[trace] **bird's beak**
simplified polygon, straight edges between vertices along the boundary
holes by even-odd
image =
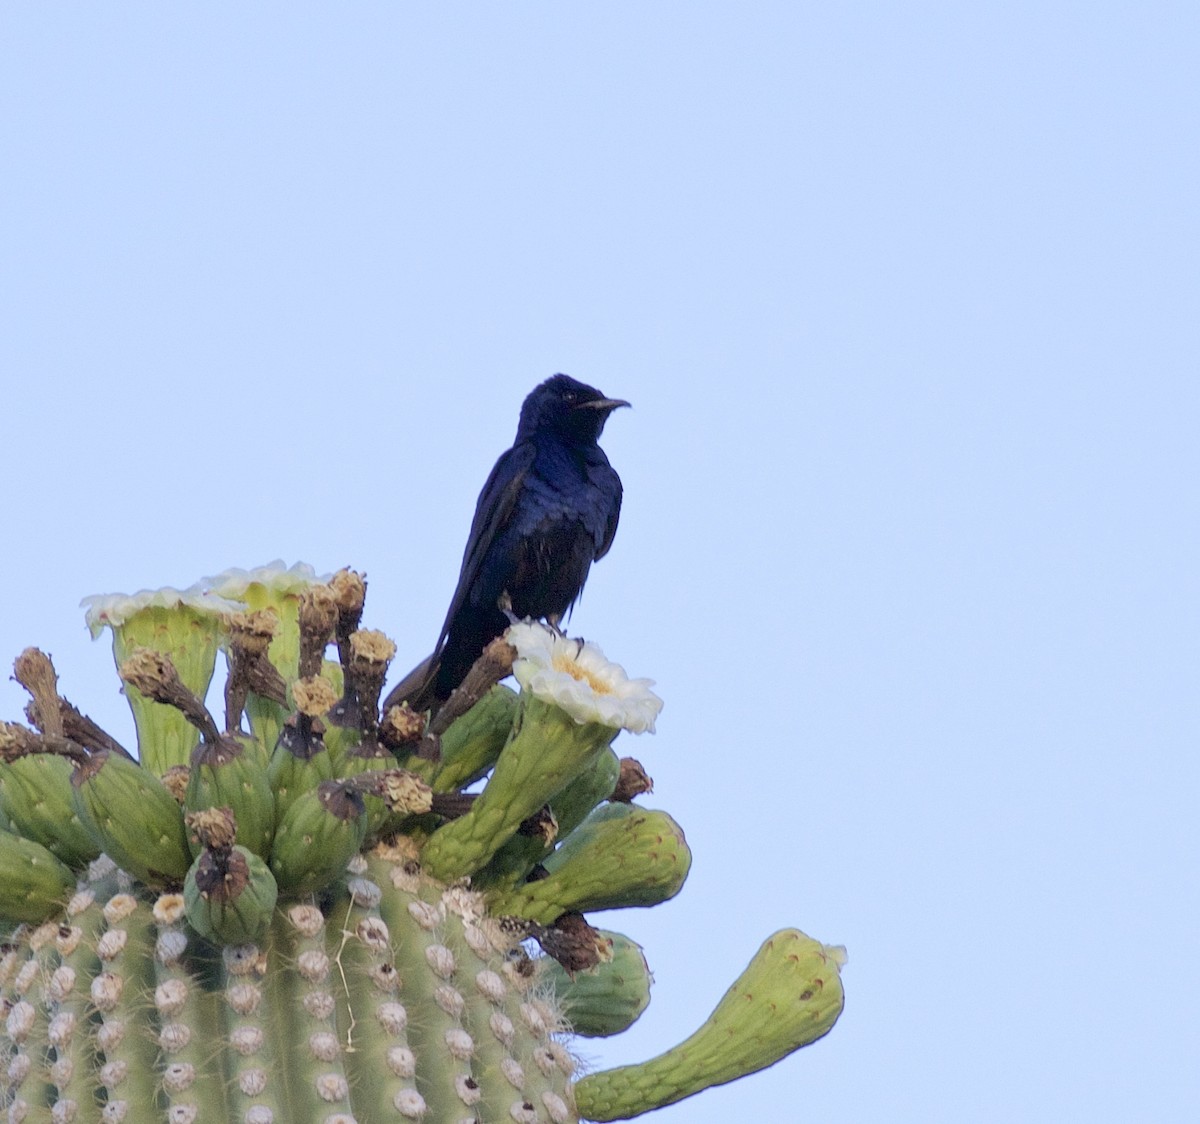
[[[606,413],[621,407],[630,407],[631,405],[628,401],[616,399],[601,398],[594,400],[581,402],[576,405],[575,409],[593,409],[602,411]]]

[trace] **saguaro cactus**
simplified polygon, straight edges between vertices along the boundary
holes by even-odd
[[[623,1032],[647,1006],[651,977],[641,949],[626,936],[593,928],[584,914],[624,906],[652,907],[679,892],[691,862],[684,834],[667,813],[634,802],[649,786],[641,766],[611,749],[618,731],[651,732],[661,704],[646,680],[631,680],[599,650],[526,621],[489,647],[457,693],[431,721],[403,707],[377,712],[392,644],[361,625],[366,583],[350,570],[321,580],[307,566],[224,573],[188,590],[88,599],[93,634],[108,628],[139,736],[136,758],[60,695],[52,662],[34,648],[17,657],[15,675],[31,694],[26,724],[0,723],[0,1087],[8,1121],[283,1124],[415,1121],[444,1124],[627,1119],[763,1067],[828,1033],[842,1009],[841,952],[788,929],[769,938],[702,1027],[682,1044],[641,1065],[581,1075],[570,1038]],[[223,725],[205,707],[219,648],[228,658]],[[519,693],[499,682],[512,670]]]

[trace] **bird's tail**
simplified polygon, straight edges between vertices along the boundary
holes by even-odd
[[[435,707],[438,702],[435,691],[440,662],[440,653],[436,652],[427,657],[407,674],[388,694],[383,704],[382,713],[386,714],[391,707],[406,701],[413,710],[419,713]]]

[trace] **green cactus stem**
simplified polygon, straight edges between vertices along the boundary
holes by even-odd
[[[581,724],[557,707],[530,696],[524,700],[514,723],[513,731],[496,764],[490,783],[468,814],[437,830],[423,851],[422,861],[434,876],[450,881],[477,872],[531,815],[582,772],[589,768],[617,733],[614,729],[597,723]]]
[[[599,755],[591,767],[583,770],[576,778],[553,797],[548,807],[556,829],[548,839],[545,835],[524,832],[524,827],[498,850],[487,866],[475,876],[475,884],[491,888],[512,888],[525,879],[538,864],[550,854],[557,839],[568,837],[598,804],[612,794],[619,775],[620,766],[615,753],[609,747]]]

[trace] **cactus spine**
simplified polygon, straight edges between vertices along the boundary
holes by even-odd
[[[651,976],[641,948],[624,935],[591,928],[585,912],[657,904],[681,890],[691,859],[681,828],[665,813],[631,802],[650,785],[640,766],[609,748],[620,729],[651,730],[660,704],[645,681],[630,681],[597,650],[524,623],[488,649],[459,692],[432,720],[400,706],[380,715],[379,700],[393,646],[383,635],[360,628],[366,582],[348,570],[323,581],[305,566],[223,574],[192,590],[90,600],[89,624],[109,628],[138,731],[139,761],[60,697],[50,660],[32,648],[17,660],[17,677],[31,692],[31,726],[0,724],[0,990],[0,1101],[10,1121],[282,1124],[566,1122],[627,1119],[767,1065],[828,1032],[841,1010],[840,952],[789,929],[772,936],[696,1035],[644,1065],[579,1076],[569,1034],[604,1036],[624,1031],[649,1003]],[[223,727],[204,707],[218,645],[230,655]],[[497,684],[511,667],[522,692]]]

